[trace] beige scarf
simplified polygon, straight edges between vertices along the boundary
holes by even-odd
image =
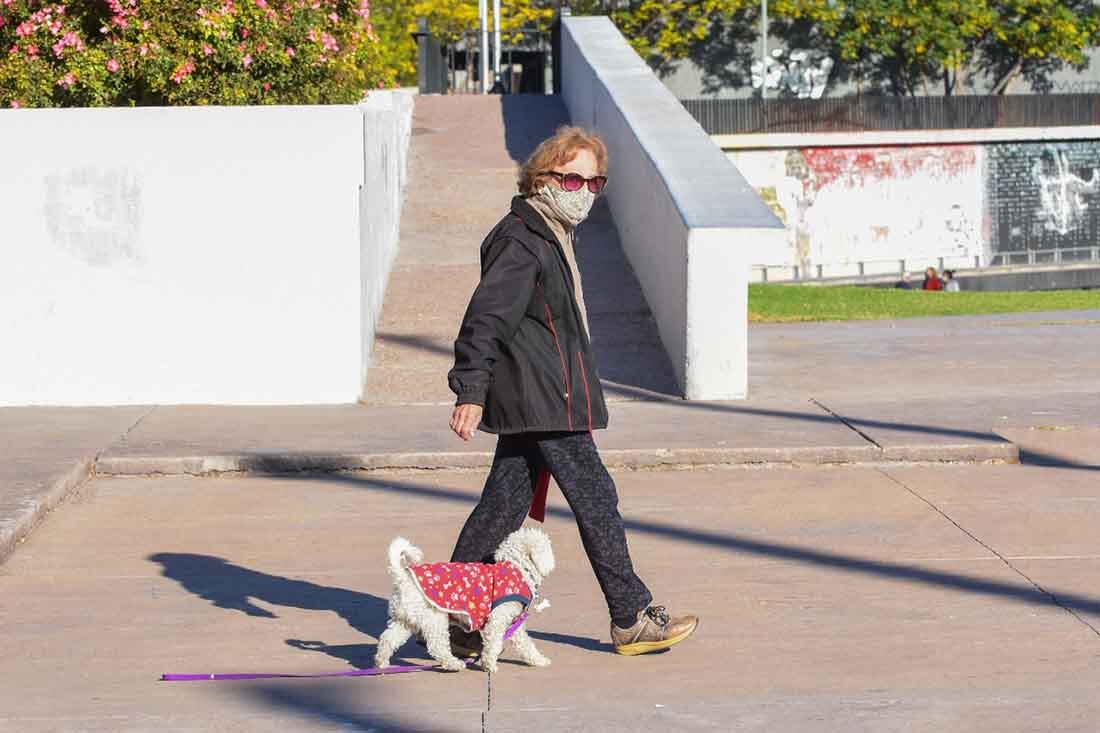
[[[553,211],[552,207],[539,196],[530,196],[526,200],[542,217],[560,244],[571,272],[575,286],[575,295],[582,318],[582,324],[586,333],[590,337],[586,307],[583,295],[581,278],[577,263],[575,252],[575,238],[574,229],[563,224]]]

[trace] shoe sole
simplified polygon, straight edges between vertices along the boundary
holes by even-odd
[[[615,647],[615,653],[626,656],[634,656],[658,651],[669,648],[685,640],[695,632],[698,627],[698,621],[690,629],[675,637],[660,641],[646,642],[637,642],[630,644]]]

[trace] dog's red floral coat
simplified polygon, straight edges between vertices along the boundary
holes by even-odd
[[[502,562],[495,564],[469,563],[428,563],[410,566],[409,570],[425,598],[435,606],[451,615],[467,631],[481,630],[493,608],[509,601],[520,601],[525,607],[531,603],[532,595],[519,570],[510,563]]]

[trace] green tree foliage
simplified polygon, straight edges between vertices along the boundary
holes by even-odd
[[[893,94],[908,95],[931,92],[940,83],[945,94],[958,93],[969,75],[983,74],[995,93],[1003,93],[1011,81],[1022,74],[1033,78],[1062,64],[1080,65],[1085,62],[1085,50],[1098,43],[1100,13],[1090,0],[773,0],[774,13],[815,37],[837,57],[872,82],[883,83]]]
[[[39,0],[0,0],[0,105],[13,107],[244,104],[350,103],[360,100],[367,90],[392,83],[394,76],[383,67],[368,0],[117,0],[62,3]]]
[[[412,35],[416,28],[416,9],[414,3],[404,0],[372,0],[372,20],[379,39],[380,64],[394,76],[399,84],[406,86],[415,86],[417,79],[417,52],[416,43]]]
[[[660,71],[671,63],[688,56],[744,7],[755,7],[757,0],[638,0],[611,2],[604,0],[576,0],[567,3],[575,15],[609,15],[639,54]],[[416,18],[427,18],[432,33],[445,42],[454,42],[479,26],[477,0],[419,0],[411,3],[400,0],[375,0],[376,16],[387,14],[400,22],[377,21],[383,41],[400,50],[401,61],[394,61],[403,80],[410,81],[415,77],[408,72],[409,64],[415,64],[415,46],[411,40]],[[556,0],[502,0],[502,32],[506,35],[520,28],[537,28],[548,32],[555,10],[562,4]],[[405,30],[399,33],[395,30],[402,22]],[[402,14],[402,6],[412,11]]]
[[[373,0],[373,19],[383,48],[382,56],[386,65],[395,75],[401,84],[412,85],[416,83],[417,49],[413,34],[417,29],[417,19],[426,18],[431,33],[444,43],[455,43],[479,28],[478,0]],[[502,0],[502,32],[508,42],[519,40],[514,31],[521,28],[537,28],[548,31],[556,4],[537,0]]]
[[[759,4],[758,0],[632,0],[628,2],[606,3],[595,0],[580,0],[571,4],[575,14],[603,14],[609,5],[613,8],[607,13],[638,53],[655,69],[664,71],[671,63],[688,57],[701,46],[705,45],[745,8],[756,8]]]
[[[1093,0],[768,0],[775,30],[791,46],[818,49],[829,53],[839,64],[837,76],[854,78],[897,95],[943,92],[954,95],[979,77],[985,80],[983,87],[1002,94],[1014,79],[1024,78],[1039,87],[1050,71],[1065,65],[1082,66],[1088,49],[1100,43],[1100,9]],[[666,72],[682,59],[693,59],[704,71],[704,83],[712,89],[747,84],[747,69],[756,53],[760,0],[574,0],[569,3],[575,15],[608,14],[639,54],[657,71]],[[415,81],[415,18],[426,17],[434,35],[449,43],[478,28],[477,0],[375,0],[375,22],[383,39],[387,63],[406,84]],[[559,0],[502,0],[503,32],[532,27],[548,30]]]
[[[994,3],[998,16],[989,30],[977,45],[977,69],[991,80],[994,93],[1001,94],[1016,77],[1023,77],[1031,81],[1033,86],[1042,87],[1049,85],[1045,75],[1062,65],[1081,66],[1086,62],[1086,50],[1100,44],[1100,8],[1091,0],[1009,0]]]

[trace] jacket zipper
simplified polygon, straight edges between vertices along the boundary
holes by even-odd
[[[582,379],[584,384],[588,422],[588,428],[589,432],[592,432],[592,419],[590,395],[585,366],[584,364],[582,352],[578,351],[577,353],[578,359],[582,374]]]
[[[569,430],[573,431],[573,423],[571,405],[571,398],[569,390],[566,364],[554,324],[552,315],[545,297],[545,293],[543,293],[545,310],[550,327],[560,359],[562,369],[564,396],[566,401]]]

